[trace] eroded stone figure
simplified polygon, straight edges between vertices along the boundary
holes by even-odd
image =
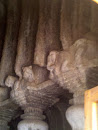
[[[65,89],[68,89],[72,94],[73,92],[73,99],[68,102],[71,104],[73,104],[73,106],[68,109],[66,113],[67,120],[68,120],[71,125],[73,130],[84,130],[84,94],[85,90],[86,90],[97,85],[98,85],[98,62],[98,45],[97,40],[94,39],[84,38],[76,41],[67,51],[63,51],[59,52],[55,51],[50,52],[49,56],[48,57],[47,69],[50,71],[50,79],[57,83]],[[72,116],[72,117],[70,116],[71,114]],[[78,123],[77,121],[78,118]],[[77,112],[78,111],[80,112]]]
[[[23,72],[22,78],[20,77],[19,79],[15,77],[11,76],[8,76],[8,77],[5,82],[6,86],[11,87],[12,87],[11,96],[13,99],[16,98],[16,102],[18,102],[20,106],[24,104],[27,104],[26,96],[26,92],[28,87],[36,87],[37,84],[39,84],[44,81],[47,76],[47,71],[46,73],[45,69],[41,68],[43,69],[39,69],[39,67],[37,66],[33,66],[33,69],[32,66],[27,66],[29,67],[24,67],[22,68]],[[40,77],[41,73],[43,73],[43,76]],[[20,99],[19,97],[20,95]]]
[[[63,88],[67,89],[71,92],[74,93],[78,91],[78,92],[83,90],[83,91],[88,88],[87,76],[88,77],[89,77],[88,72],[91,69],[97,69],[98,65],[98,46],[96,41],[93,41],[85,39],[81,39],[77,41],[76,41],[74,45],[70,47],[71,48],[67,51],[63,51],[59,52],[55,51],[50,52],[49,56],[48,57],[48,61],[47,68],[50,72],[50,80],[51,78],[54,82],[58,82]],[[92,86],[93,88],[93,83]],[[80,96],[80,93],[79,94]]]
[[[18,130],[30,130],[28,129],[35,130],[48,130],[48,124],[43,121],[45,118],[44,114],[43,116],[43,111],[47,110],[45,109],[49,107],[50,107],[55,104],[55,103],[59,101],[59,100],[58,96],[64,92],[64,90],[62,89],[56,84],[50,80],[48,78],[48,70],[47,72],[46,68],[37,66],[38,65],[34,65],[34,66],[23,67],[22,70],[23,70],[22,75],[23,73],[22,78],[20,76],[18,79],[12,76],[8,76],[8,77],[5,82],[6,86],[11,87],[12,87],[11,96],[12,99],[24,110],[24,114],[20,117],[24,120],[18,124]]]
[[[15,100],[17,104],[19,104],[26,113],[22,116],[24,120],[19,123],[18,126],[18,130],[24,130],[22,129],[27,130],[48,130],[48,126],[47,123],[46,123],[42,121],[40,116],[42,116],[42,120],[43,119],[42,110],[41,112],[40,107],[38,111],[36,107],[36,102],[35,104],[35,108],[33,102],[29,101],[34,99],[29,99],[30,94],[28,94],[28,90],[27,89],[31,87],[36,87],[36,85],[44,81],[45,79],[44,75],[45,76],[47,75],[47,73],[44,68],[40,69],[38,68],[40,67],[35,66],[34,65],[32,69],[32,66],[28,66],[30,67],[24,67],[22,68],[23,72],[22,78],[17,78],[12,76],[8,76],[8,77],[5,82],[6,86],[11,87],[12,87],[11,96],[11,98]],[[40,79],[40,75],[43,71],[44,74]],[[32,114],[32,115],[29,114],[33,113]]]

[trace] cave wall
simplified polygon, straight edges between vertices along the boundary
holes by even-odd
[[[77,39],[81,38],[87,33],[91,31],[96,32],[97,32],[97,23],[98,25],[97,18],[97,9],[97,4],[93,2],[88,0],[83,0],[81,3],[81,0],[77,1],[70,0],[40,0],[42,1],[37,0],[36,3],[34,0],[30,0],[30,2],[22,0],[15,0],[13,1],[13,2],[10,0],[6,1],[0,1],[0,7],[1,5],[0,12],[0,27],[1,25],[0,32],[1,33],[0,40],[1,40],[0,45],[0,53],[1,57],[0,62],[0,85],[5,86],[4,81],[6,77],[6,76],[10,74],[15,75],[15,72],[20,78],[21,76],[21,67],[30,65],[34,64],[38,64],[40,66],[45,67],[47,62],[47,56],[51,50],[65,50],[69,48]]]
[[[77,40],[84,37],[84,35],[90,33],[88,32],[98,33],[98,20],[97,16],[98,10],[98,5],[92,1],[90,0],[35,0],[28,0],[15,0],[11,1],[11,0],[6,1],[2,0],[0,0],[0,86],[5,87],[6,87],[5,82],[6,77],[9,75],[18,76],[21,80],[22,76],[22,67],[23,67],[35,64],[42,67],[46,68],[47,61],[47,57],[50,52],[50,51],[55,50],[59,51],[62,50],[66,50]],[[57,112],[60,110],[56,107],[52,108],[50,114],[48,110],[47,114],[49,119],[49,121],[54,113],[54,117],[56,117],[56,114],[59,113],[57,122],[59,122],[60,123],[60,127],[65,130],[66,129],[65,125],[63,121],[65,120],[61,113]],[[57,130],[60,130],[59,126],[58,128],[58,123],[57,124]],[[54,126],[53,125],[50,120],[50,126]],[[51,130],[55,128],[50,128]]]

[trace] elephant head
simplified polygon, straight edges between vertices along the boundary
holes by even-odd
[[[65,88],[69,89],[70,91],[70,88],[74,88],[73,91],[76,91],[77,88],[83,88],[83,89],[87,87],[87,80],[89,76],[88,74],[89,70],[94,69],[98,69],[98,45],[96,41],[93,41],[85,39],[80,39],[74,43],[69,49],[70,50],[64,51],[59,51],[61,52],[53,51],[49,53],[47,64],[47,68],[50,72],[50,79],[54,80],[53,81],[58,83]],[[93,87],[93,84],[92,85]]]

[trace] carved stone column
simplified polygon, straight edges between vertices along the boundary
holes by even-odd
[[[44,114],[43,116],[43,111],[42,110],[35,107],[36,108],[32,107],[26,107],[28,108],[24,109],[24,115],[21,116],[22,120],[23,119],[18,125],[18,130],[29,130],[30,129],[35,130],[39,129],[40,130],[48,130],[48,124],[42,120],[46,119],[45,118]]]
[[[84,94],[85,90],[86,90],[97,85],[98,83],[98,53],[97,48],[98,50],[98,45],[95,38],[93,36],[89,38],[89,37],[81,39],[75,42],[75,44],[71,46],[69,50],[65,51],[58,52],[56,51],[52,51],[48,57],[48,60],[47,69],[50,70],[50,79],[57,83],[62,87],[69,90],[69,92],[73,93],[73,99],[68,102],[73,105],[68,109],[66,113],[66,117],[70,124],[73,130],[84,130]]]
[[[43,120],[45,119],[45,115],[44,117],[43,113],[46,109],[46,108],[50,107],[55,104],[55,103],[60,100],[57,97],[63,92],[61,88],[54,84],[52,81],[48,80],[46,82],[47,76],[46,70],[47,69],[36,66],[33,66],[33,69],[30,65],[29,67],[24,67],[23,70],[23,78],[18,80],[14,77],[10,76],[6,79],[6,85],[10,87],[10,86],[12,87],[11,96],[17,104],[19,104],[24,111],[24,114],[20,117],[24,120],[20,122],[18,126],[18,130],[30,130],[28,129],[37,130],[48,130],[48,125]]]
[[[70,107],[69,107],[67,111],[66,112],[66,117],[68,121],[72,128],[72,130],[84,130],[84,105],[74,105]]]
[[[17,111],[18,107],[17,105],[13,103],[9,98],[8,100],[6,100],[1,103],[0,104],[0,130],[8,130],[9,126],[8,128],[8,122],[10,122],[12,118],[16,116],[18,113]]]
[[[8,130],[9,129],[8,125],[8,121],[9,123],[13,117],[14,118],[15,117],[17,113],[18,105],[14,104],[12,100],[11,99],[7,99],[8,97],[8,91],[7,90],[9,89],[0,87],[0,130]]]

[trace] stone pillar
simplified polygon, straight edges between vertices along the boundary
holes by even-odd
[[[35,68],[34,66],[24,67],[23,70],[23,74],[22,79],[16,79],[16,78],[12,76],[8,76],[5,83],[8,87],[12,87],[11,96],[12,99],[24,110],[24,114],[20,117],[24,120],[18,124],[18,130],[48,130],[48,126],[47,123],[44,122],[45,117],[43,114],[43,113],[47,108],[52,106],[53,105],[60,100],[57,97],[62,94],[63,91],[62,88],[58,87],[58,85],[54,84],[51,80],[47,80],[47,76],[46,69],[41,67],[39,67],[35,65]],[[45,75],[42,75],[43,74]]]
[[[69,100],[69,104],[73,106],[70,106],[67,110],[65,115],[68,121],[72,128],[72,130],[84,130],[84,93],[86,89],[80,88],[76,89],[75,90],[73,89],[71,90],[70,88],[70,92],[75,93],[73,95],[73,99]]]
[[[14,104],[12,100],[11,99],[7,99],[8,97],[8,91],[7,90],[9,89],[1,87],[0,88],[0,130],[8,130],[9,129],[8,124],[11,120],[11,119],[17,115],[17,113],[18,105]]]
[[[84,130],[84,106],[83,108],[84,102],[84,92],[91,87],[91,88],[97,85],[98,83],[98,60],[98,46],[96,37],[91,33],[87,35],[83,38],[78,40],[70,47],[68,51],[63,51],[59,52],[55,51],[50,52],[49,56],[48,57],[48,61],[47,68],[50,72],[50,79],[56,83],[57,83],[62,87],[69,90],[69,92],[73,94],[73,98],[74,99],[70,100],[70,104],[74,105],[67,110],[66,115],[67,119],[72,127],[73,130]]]
[[[38,109],[30,107],[28,109],[27,107],[24,111],[25,114],[20,117],[23,119],[18,125],[18,130],[48,130],[48,124],[42,120],[45,119],[45,115],[44,117],[43,113],[41,109]]]
[[[84,94],[86,90],[92,88],[98,84],[97,80],[98,78],[97,73],[98,75],[98,63],[94,61],[96,60],[97,62],[98,57],[98,53],[96,48],[98,48],[96,40],[97,40],[96,35],[95,36],[93,32],[90,32],[84,36],[87,37],[83,40],[79,39],[81,40],[75,41],[77,42],[73,45],[81,43],[81,46],[80,44],[78,50],[77,48],[76,56],[75,58],[77,59],[76,63],[79,71],[80,73],[80,80],[79,82],[76,78],[77,81],[73,80],[76,82],[78,81],[74,87],[71,86],[69,89],[70,92],[73,93],[73,99],[68,102],[72,105],[66,112],[66,117],[71,126],[73,130],[84,130],[84,98]],[[92,57],[92,59],[90,59],[86,56],[83,56],[82,58],[83,52],[84,49],[89,57]],[[87,47],[89,49],[86,49],[86,45]],[[86,62],[82,61],[85,60]],[[74,50],[76,48],[75,46]],[[74,76],[77,77],[77,75]],[[73,83],[72,86],[74,83],[73,81]],[[78,76],[79,78],[79,75]],[[70,82],[71,84],[71,81]]]
[[[0,104],[0,130],[8,130],[9,128],[8,124],[11,120],[14,116],[15,117],[16,114],[17,116],[18,112],[14,109],[17,109],[18,107],[13,103],[12,102],[10,99],[5,101],[1,103]],[[16,107],[17,108],[15,108],[15,107]]]
[[[35,121],[29,120],[24,120],[20,122],[18,126],[18,130],[48,130],[48,126],[47,123],[43,122],[45,121],[33,120]]]
[[[77,104],[78,105],[73,105],[67,109],[66,113],[66,117],[68,121],[72,128],[72,130],[84,130],[84,106],[82,103],[81,105]]]

